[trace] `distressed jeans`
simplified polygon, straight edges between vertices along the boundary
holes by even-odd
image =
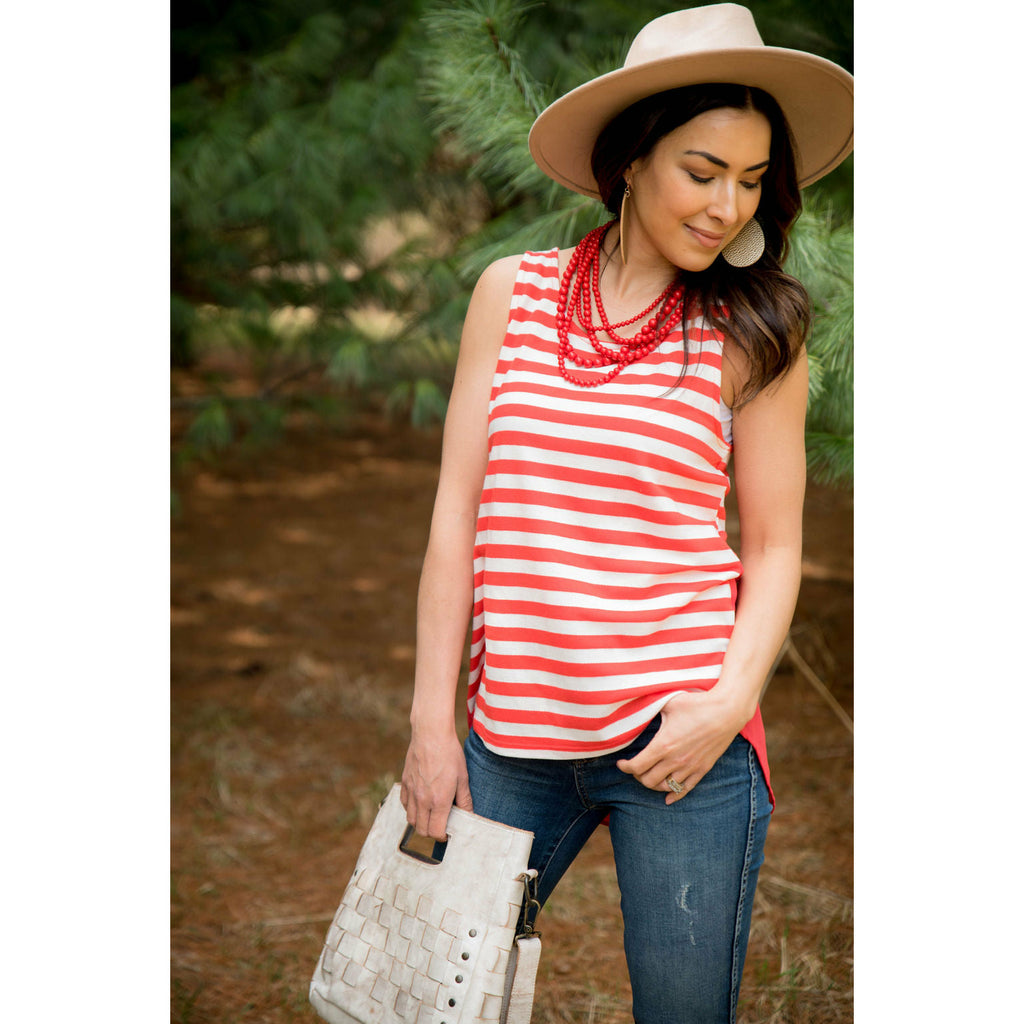
[[[629,747],[612,754],[577,760],[526,759],[494,754],[471,732],[465,746],[474,812],[535,834],[530,863],[538,872],[539,901],[543,904],[592,832],[607,818],[621,896],[626,955],[633,994],[633,1013],[636,1024],[730,1024],[734,1023],[755,891],[770,815],[768,790],[754,749],[739,736],[689,795],[667,807],[664,793],[650,790],[616,767],[617,760],[634,756],[652,739],[661,721],[657,717]]]

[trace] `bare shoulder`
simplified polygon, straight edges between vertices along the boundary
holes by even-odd
[[[491,364],[495,362],[505,336],[517,272],[522,259],[522,255],[501,258],[488,266],[480,276],[473,291],[463,328],[461,347],[463,358],[479,357]]]
[[[489,265],[479,277],[473,296],[474,300],[488,303],[498,301],[507,310],[510,304],[518,271],[523,259],[523,254],[500,258]]]
[[[750,360],[740,345],[726,335],[722,351],[721,396],[724,403],[734,410],[738,398],[743,392],[751,376]],[[762,404],[767,404],[774,395],[784,394],[798,401],[801,391],[806,392],[808,371],[806,346],[801,346],[787,372],[763,389],[749,404],[763,398]]]
[[[456,368],[456,383],[466,376],[489,380],[493,373],[506,332],[514,287],[521,256],[513,256],[500,259],[489,265],[481,274],[473,291],[463,325],[458,364]]]

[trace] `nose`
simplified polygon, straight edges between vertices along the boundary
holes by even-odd
[[[736,223],[739,217],[738,200],[736,186],[731,182],[720,180],[716,185],[707,208],[709,216],[720,222],[726,228],[730,228]]]

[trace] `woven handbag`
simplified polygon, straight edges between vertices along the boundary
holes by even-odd
[[[331,1024],[527,1024],[531,1019],[535,979],[540,955],[540,937],[529,922],[536,911],[536,872],[527,866],[534,835],[453,807],[448,820],[449,838],[440,861],[406,848],[412,834],[396,783],[380,808],[332,923],[310,985],[310,1000],[317,1013]]]

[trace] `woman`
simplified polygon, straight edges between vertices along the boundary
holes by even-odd
[[[845,71],[813,55],[763,46],[747,9],[726,3],[665,15],[641,30],[622,69],[581,86],[545,110],[531,130],[530,149],[544,172],[573,190],[600,197],[616,219],[567,250],[500,259],[482,275],[470,303],[446,422],[440,479],[420,588],[415,690],[402,794],[409,821],[421,834],[442,840],[452,804],[535,833],[532,857],[542,904],[595,827],[607,821],[615,853],[636,1021],[646,1024],[734,1021],[754,892],[773,800],[758,699],[793,614],[800,576],[809,301],[803,288],[781,271],[788,231],[800,208],[799,189],[834,168],[852,149],[852,79]],[[456,734],[455,696],[466,628],[471,618],[470,735],[463,749]],[[726,542],[723,505],[732,457],[741,537],[739,559]]]

